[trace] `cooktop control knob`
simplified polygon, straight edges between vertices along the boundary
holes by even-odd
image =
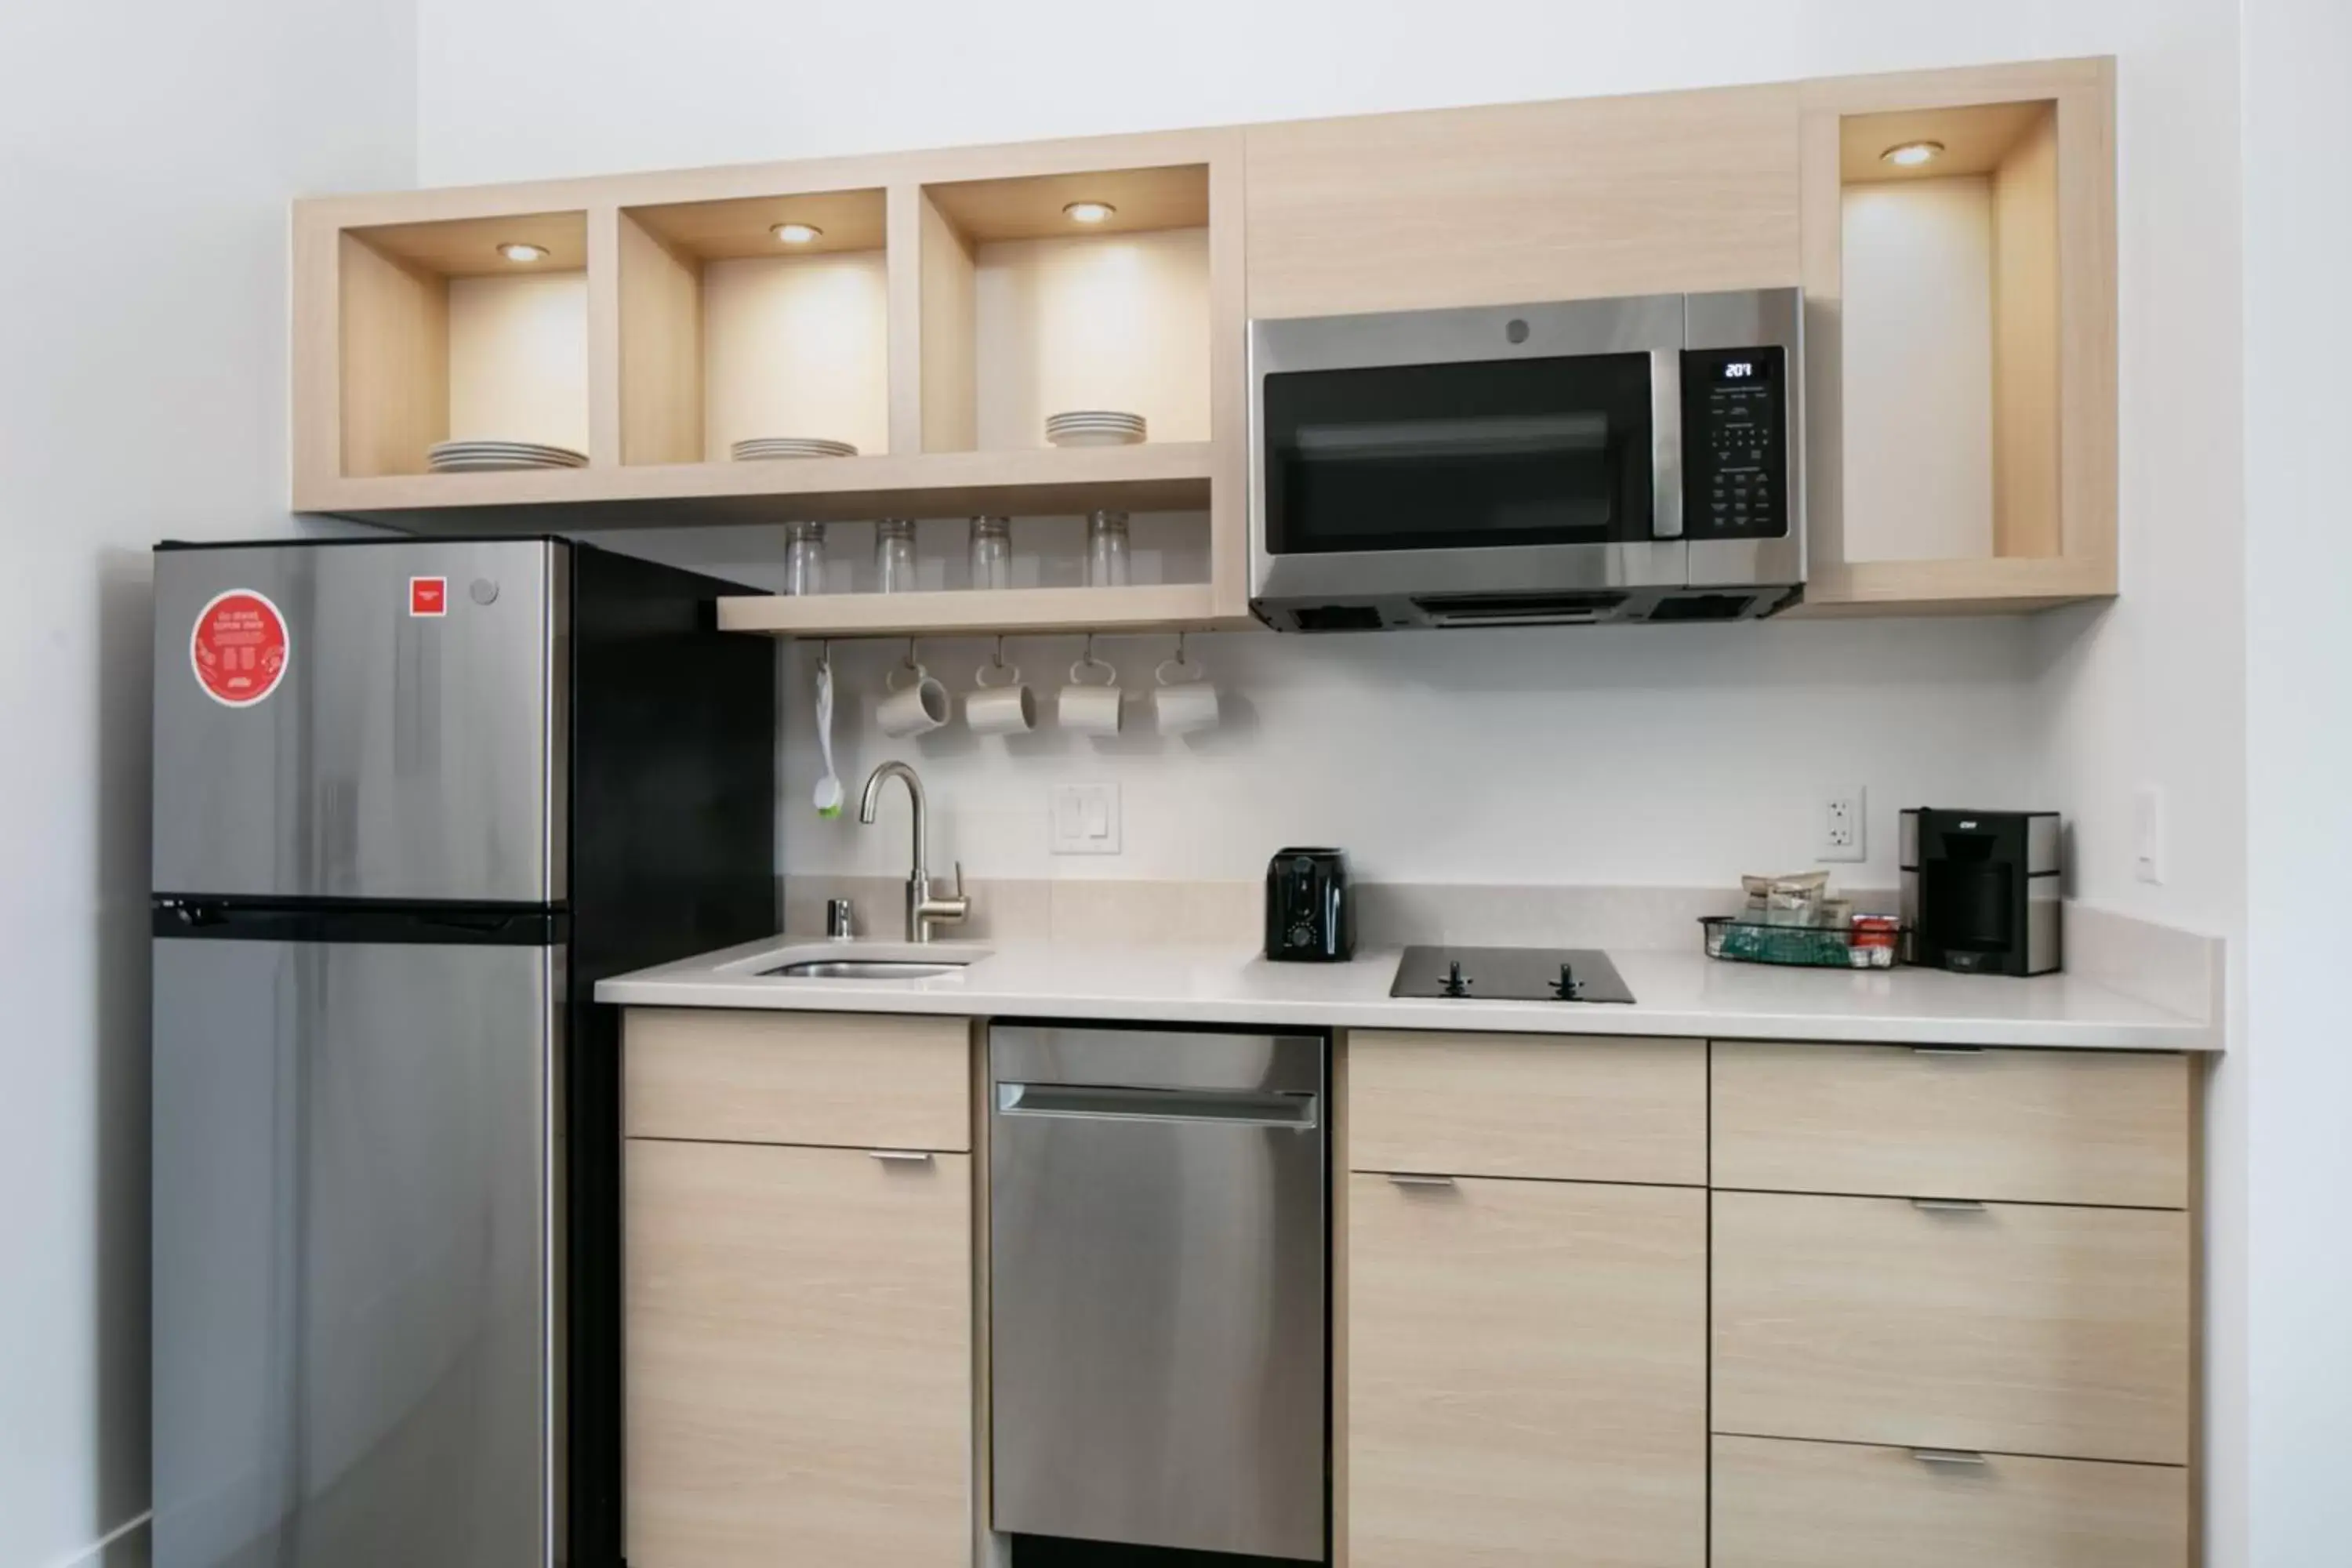
[[[1470,982],[1464,978],[1461,963],[1457,961],[1449,963],[1447,975],[1440,984],[1441,994],[1449,997],[1465,997],[1470,994]]]

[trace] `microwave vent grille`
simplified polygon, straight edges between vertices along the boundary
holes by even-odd
[[[1622,613],[1630,595],[1617,591],[1419,597],[1412,602],[1433,627],[1536,626],[1594,624],[1614,619]]]

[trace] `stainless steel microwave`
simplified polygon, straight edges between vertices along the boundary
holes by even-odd
[[[1801,298],[1796,289],[1254,321],[1250,328],[1251,607],[1270,626],[1293,631],[1742,619],[1769,615],[1801,597],[1804,577]]]

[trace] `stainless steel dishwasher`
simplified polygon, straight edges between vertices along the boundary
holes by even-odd
[[[1005,1025],[991,1030],[991,1343],[993,1527],[1001,1531],[1316,1561],[1324,1558],[1327,1441],[1326,1040],[1319,1037]]]

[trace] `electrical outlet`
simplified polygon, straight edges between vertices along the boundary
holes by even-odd
[[[1055,855],[1121,853],[1118,785],[1115,784],[1053,785],[1050,800],[1050,851]]]
[[[1823,800],[1816,859],[1826,862],[1858,862],[1866,859],[1865,815],[1865,791],[1858,785],[1829,794]]]

